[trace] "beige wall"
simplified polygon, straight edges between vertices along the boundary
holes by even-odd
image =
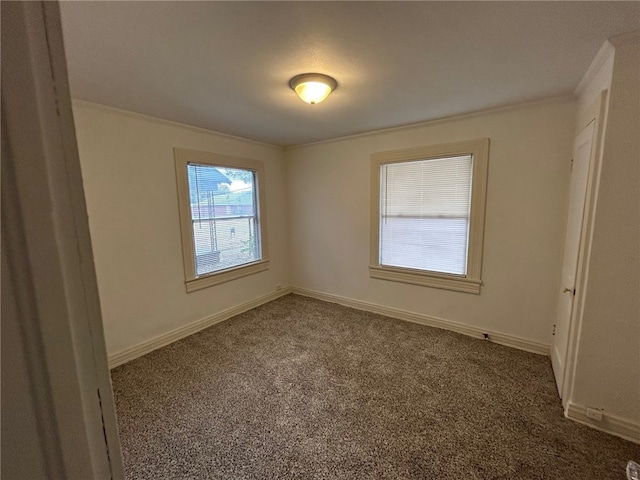
[[[287,230],[283,156],[282,149],[140,116],[81,102],[74,102],[74,112],[77,134],[108,352],[113,354],[226,309],[248,302],[275,290],[277,284],[288,284]],[[267,271],[189,294],[185,292],[173,151],[174,146],[262,160],[265,164],[268,218],[270,267]]]
[[[291,258],[291,285],[454,321],[548,345],[555,316],[562,261],[569,184],[570,164],[576,105],[573,100],[560,99],[418,126],[376,133],[286,150]],[[370,153],[381,151],[482,138],[491,138],[483,274],[484,285],[480,296],[369,278]]]
[[[449,320],[549,345],[561,265],[575,109],[573,100],[561,99],[313,145],[291,149],[284,154],[281,149],[82,102],[74,102],[74,112],[109,354],[114,354],[205,317],[252,300],[275,290],[277,284],[292,285]],[[368,275],[370,186],[370,154],[377,151],[482,138],[491,138],[482,294],[474,295],[372,279]],[[264,160],[267,171],[267,200],[271,265],[269,271],[190,294],[185,294],[172,148],[176,146]]]
[[[585,290],[585,300],[577,352],[576,371],[571,401],[582,406],[604,409],[605,413],[620,417],[640,425],[640,192],[640,40],[616,44],[613,64],[613,74],[610,78],[610,93],[607,124],[604,139],[601,170],[597,195],[591,252],[588,264],[588,278]]]
[[[290,285],[452,321],[544,344],[550,344],[562,263],[572,144],[577,122],[603,89],[611,87],[591,246],[575,366],[575,376],[569,400],[640,424],[640,201],[638,90],[638,41],[616,45],[615,56],[607,57],[589,83],[582,87],[578,100],[558,99],[284,150],[274,147],[77,101],[74,110],[108,349],[112,355],[200,319],[272,292],[277,284]],[[370,156],[373,152],[483,138],[491,139],[483,272],[484,285],[480,296],[369,278]],[[269,271],[190,294],[185,294],[172,147],[189,148],[264,160],[267,172],[267,200],[271,265]]]

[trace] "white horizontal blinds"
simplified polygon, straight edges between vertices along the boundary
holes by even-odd
[[[255,172],[248,170],[190,163],[188,167],[188,176],[196,271],[196,277],[260,260],[260,245]]]
[[[380,265],[410,268],[450,274],[466,275],[467,267],[468,242],[472,171],[472,155],[382,164],[380,174]]]

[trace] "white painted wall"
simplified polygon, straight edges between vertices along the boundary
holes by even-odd
[[[291,258],[291,285],[405,310],[515,336],[549,345],[555,315],[562,260],[576,103],[570,99],[559,99],[405,128],[390,130],[286,150]],[[483,270],[484,285],[480,296],[369,278],[370,154],[379,151],[476,139],[488,136],[491,140]]]
[[[636,424],[636,429],[640,428],[640,182],[640,40],[634,40],[615,45],[612,76],[609,76],[610,94],[597,200],[581,330],[578,345],[576,369],[571,402],[584,406],[603,409],[606,414],[620,417]],[[608,87],[597,79],[593,82],[601,87]]]
[[[287,230],[287,211],[284,176],[283,149],[82,102],[74,102],[74,113],[103,317],[108,354],[113,354],[226,309],[245,303],[275,290],[277,284],[287,284],[288,277]],[[270,270],[189,294],[185,292],[173,151],[174,146],[262,160],[265,164],[268,218]]]

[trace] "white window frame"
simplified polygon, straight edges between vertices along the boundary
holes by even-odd
[[[489,138],[475,140],[375,153],[371,155],[371,242],[369,274],[373,278],[419,285],[476,294],[480,293],[482,282],[481,277],[488,168]],[[382,165],[459,156],[473,156],[471,203],[469,223],[469,236],[466,275],[449,274],[426,270],[380,265],[380,174]]]
[[[269,265],[267,242],[267,230],[265,182],[265,176],[263,163],[257,160],[174,147],[174,154],[176,174],[181,235],[185,282],[187,293],[230,281],[267,270]],[[201,276],[196,275],[195,254],[187,167],[190,163],[217,167],[241,169],[254,171],[257,206],[257,212],[260,238],[261,258],[257,261],[213,272]]]

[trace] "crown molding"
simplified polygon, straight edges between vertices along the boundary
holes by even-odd
[[[284,151],[291,151],[319,145],[328,144],[396,132],[408,131],[439,124],[458,121],[487,115],[504,113],[524,108],[533,108],[549,104],[574,102],[575,98],[573,94],[569,94],[533,100],[519,103],[493,107],[445,117],[413,123],[373,130],[366,131],[350,135],[336,137],[307,143],[285,146]]]
[[[635,41],[640,41],[640,28],[639,30],[631,31],[616,35],[608,39],[608,42],[612,44],[615,47],[622,44]]]
[[[198,133],[241,142],[248,143],[281,151],[285,149],[281,146],[247,138],[224,133],[175,121],[152,116],[102,104],[76,98],[72,98],[72,106],[90,108],[128,116],[134,118],[162,125],[169,126]]]

